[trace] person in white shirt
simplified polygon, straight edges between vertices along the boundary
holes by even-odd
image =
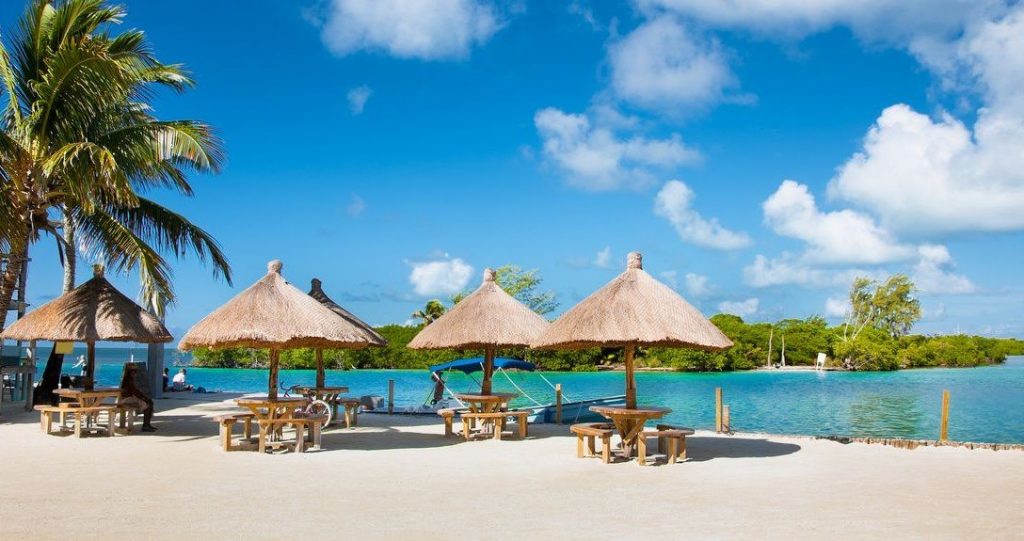
[[[173,390],[178,391],[192,391],[192,386],[186,384],[186,370],[183,368],[173,377],[172,382]]]

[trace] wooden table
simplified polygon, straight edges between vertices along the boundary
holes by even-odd
[[[306,404],[307,399],[302,397],[280,397],[276,398],[262,397],[249,397],[236,399],[236,404],[251,411],[257,420],[259,431],[259,449],[263,449],[271,435],[271,431],[281,425],[275,422],[293,418],[296,409],[302,407]],[[304,434],[300,432],[296,434],[296,439],[305,438]],[[295,449],[301,451],[302,447],[299,443]]]
[[[54,393],[64,400],[75,404],[81,407],[92,407],[101,405],[106,399],[112,399],[116,402],[121,396],[122,392],[120,388],[105,388],[89,390],[70,388],[63,388],[54,390]]]
[[[488,395],[474,394],[456,394],[455,397],[467,406],[472,413],[490,413],[499,411],[504,408],[507,408],[509,402],[519,395],[512,393],[493,393]]]
[[[619,432],[622,439],[622,456],[627,459],[631,457],[635,449],[638,436],[643,432],[645,423],[649,420],[660,419],[672,410],[668,408],[652,407],[631,409],[621,407],[599,406],[593,406],[589,409],[612,421]]]
[[[478,394],[455,394],[454,396],[468,407],[470,413],[493,413],[507,409],[508,403],[519,395],[512,393],[493,393],[488,395]],[[475,419],[469,419],[470,429],[476,429],[475,423]],[[485,427],[492,423],[485,421],[483,425]],[[463,423],[468,422],[464,418]]]
[[[339,395],[349,392],[349,388],[344,386],[331,386],[317,387],[301,386],[296,388],[296,391],[308,399],[315,399],[322,400],[331,406],[332,423],[338,422],[338,401]]]
[[[62,388],[53,391],[62,401],[57,405],[62,408],[68,408],[71,414],[70,408],[90,408],[102,406],[113,406],[122,394],[121,388],[101,388],[89,390],[72,388]],[[88,415],[85,420],[84,428],[76,413],[76,422],[80,429],[94,430],[93,422],[98,415]],[[64,412],[59,412],[59,423],[63,428],[67,416]],[[113,419],[108,419],[109,425],[107,429],[111,436],[114,425]],[[107,402],[108,398],[114,402]]]

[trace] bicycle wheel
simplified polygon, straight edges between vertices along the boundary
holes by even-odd
[[[319,415],[324,416],[321,426],[325,428],[327,427],[332,419],[332,410],[329,404],[322,400],[317,399],[310,402],[310,403],[306,410],[310,415]]]

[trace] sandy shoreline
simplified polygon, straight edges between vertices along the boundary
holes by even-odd
[[[206,418],[233,407],[229,402],[176,399],[158,401],[157,434],[79,440],[40,434],[36,414],[20,412],[6,403],[0,422],[0,462],[6,466],[0,485],[0,525],[12,539],[95,539],[121,537],[178,539],[187,534],[202,539],[273,539],[307,537],[383,539],[521,538],[622,539],[676,537],[727,538],[1016,538],[1024,515],[1024,452],[947,448],[902,449],[801,438],[717,435],[700,432],[690,440],[688,463],[640,469],[634,462],[609,465],[575,458],[575,444],[564,427],[537,425],[530,440],[466,443],[441,437],[442,426],[434,418],[364,415],[357,430],[334,429],[324,435],[325,450],[302,455],[260,456],[253,453],[224,453],[218,449],[215,424]]]

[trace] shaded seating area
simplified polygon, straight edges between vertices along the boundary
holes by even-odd
[[[548,327],[547,321],[503,290],[496,282],[495,272],[489,268],[484,270],[483,281],[479,287],[442,316],[423,328],[407,345],[413,349],[483,350],[481,387],[479,393],[452,395],[466,408],[461,412],[463,437],[467,442],[480,436],[500,440],[509,419],[519,424],[518,434],[521,439],[527,436],[527,412],[508,411],[508,403],[519,395],[508,393],[494,393],[492,387],[496,355],[499,348],[525,347]],[[447,409],[438,411],[445,423],[445,436],[453,435],[453,423],[456,410]],[[430,371],[436,375],[444,365],[432,366]],[[460,361],[455,361],[447,365],[456,365]],[[439,379],[438,383],[443,387],[444,381]]]
[[[600,289],[583,300],[552,323],[543,334],[532,343],[532,347],[540,349],[581,349],[591,347],[622,348],[625,374],[626,407],[592,406],[590,410],[608,419],[620,437],[619,455],[626,460],[636,454],[638,464],[647,465],[647,437],[659,438],[659,452],[667,453],[666,463],[675,463],[681,456],[685,458],[685,435],[693,433],[691,429],[657,425],[652,429],[647,428],[647,423],[660,419],[672,410],[657,406],[638,406],[635,370],[635,352],[637,347],[675,347],[717,351],[732,347],[732,342],[716,326],[673,290],[644,272],[641,253],[633,252],[628,255],[626,270]],[[594,425],[574,425],[570,430],[577,435],[577,456],[583,456],[583,438],[587,439],[589,454],[594,455],[594,438],[601,437],[603,446],[602,453],[605,463],[610,462],[606,428],[599,429]]]
[[[338,396],[348,388],[325,386],[322,349],[359,348],[386,343],[377,333],[346,311],[328,305],[334,303],[322,293],[318,279],[313,281],[313,291],[306,295],[282,278],[282,262],[275,260],[268,263],[266,275],[194,325],[181,340],[178,348],[185,351],[201,348],[229,348],[242,347],[268,349],[270,353],[266,396],[248,396],[234,400],[241,411],[217,417],[221,447],[226,451],[253,449],[261,453],[283,449],[302,453],[310,447],[321,448],[321,430],[333,413],[330,409],[323,412],[314,407],[318,403],[329,408],[342,404],[346,409],[346,427],[356,423],[355,412],[349,409],[358,406],[358,402],[341,401]],[[317,383],[314,387],[291,387],[302,396],[278,396],[281,350],[306,347],[316,349],[318,362]],[[234,424],[241,422],[243,427],[241,438],[235,439]]]

